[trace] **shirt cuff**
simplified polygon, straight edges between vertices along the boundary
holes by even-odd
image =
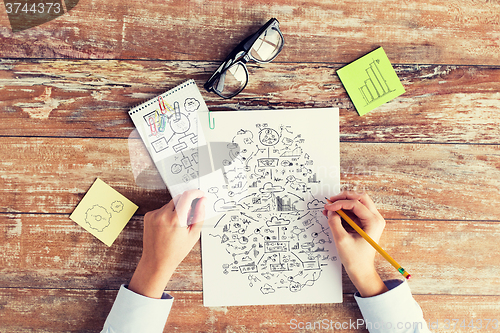
[[[363,316],[366,327],[370,332],[428,332],[426,323],[423,317],[422,311],[420,307],[413,297],[407,281],[395,280],[384,281],[389,291],[373,297],[362,298],[357,291],[354,296]]]
[[[174,298],[165,292],[160,299],[155,299],[143,296],[133,292],[124,285],[122,285],[119,291],[112,308],[107,318],[102,332],[109,332],[130,333],[134,332],[153,333],[159,333],[163,332]]]

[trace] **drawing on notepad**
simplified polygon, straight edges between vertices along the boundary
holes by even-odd
[[[194,80],[189,80],[131,109],[129,114],[156,167],[163,181],[167,186],[170,193],[173,197],[187,190],[199,188],[200,167],[199,162],[199,148],[206,145],[202,132],[198,130],[199,122],[198,113],[209,111],[198,89]]]
[[[166,177],[173,180],[172,184],[181,182],[185,183],[197,179],[198,175],[198,167],[197,150],[198,136],[196,130],[196,126],[192,123],[194,119],[189,115],[200,108],[201,103],[195,98],[189,97],[180,102],[176,100],[172,103],[173,107],[169,104],[160,96],[155,109],[147,114],[143,115],[152,149],[155,154],[163,154],[169,158],[171,165],[165,172],[170,171],[170,175]],[[181,104],[184,106],[181,110]]]

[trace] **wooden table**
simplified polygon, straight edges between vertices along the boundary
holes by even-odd
[[[3,6],[0,13],[0,332],[100,332],[120,285],[128,282],[140,257],[142,245],[142,218],[145,212],[162,206],[171,198],[165,190],[145,190],[134,183],[127,140],[134,127],[127,113],[127,109],[192,77],[200,88],[223,58],[237,43],[272,17],[277,17],[286,40],[284,49],[275,61],[265,65],[249,64],[250,83],[236,99],[224,100],[203,91],[203,96],[212,111],[281,108],[340,107],[341,181],[348,188],[368,191],[388,221],[380,244],[411,272],[414,278],[409,284],[428,321],[440,323],[437,332],[485,331],[486,319],[500,319],[500,270],[498,250],[500,223],[500,3],[496,1],[451,0],[405,1],[374,0],[354,1],[128,1],[81,0],[72,11],[50,22],[13,34]],[[338,304],[204,308],[202,302],[201,258],[198,243],[180,266],[167,288],[176,299],[164,332],[291,332],[290,321],[311,322],[326,319],[341,322],[362,318],[352,295],[355,290],[344,273],[344,303]],[[360,118],[336,75],[337,69],[382,45],[404,86],[407,93]],[[107,247],[69,219],[70,214],[98,176],[141,207],[112,247]],[[380,255],[375,262],[385,280],[400,276]],[[483,319],[483,330],[471,329],[469,321]],[[445,330],[446,320],[459,319],[456,329]],[[349,329],[344,332],[365,332]]]

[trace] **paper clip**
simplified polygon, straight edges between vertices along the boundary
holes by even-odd
[[[163,100],[162,96],[158,96],[157,100],[158,100],[159,105],[161,113],[164,114],[168,111],[168,112],[172,113],[173,112],[172,109],[173,109],[168,103]]]
[[[215,119],[213,118],[211,118],[211,112],[209,109],[208,113],[208,117],[209,127],[210,129],[214,129],[215,127]]]
[[[151,116],[148,119],[148,124],[150,128],[151,134],[155,136],[158,134],[156,123],[155,119]]]
[[[158,131],[160,132],[164,132],[166,127],[167,120],[167,116],[163,114],[161,115],[159,115],[158,126]]]
[[[175,121],[179,121],[181,118],[181,112],[179,104],[176,100],[174,103],[175,120]]]

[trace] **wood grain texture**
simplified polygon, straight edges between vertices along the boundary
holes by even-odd
[[[346,295],[342,304],[303,305],[231,307],[217,307],[207,308],[202,306],[202,294],[198,292],[174,292],[175,301],[164,332],[291,332],[294,323],[300,323],[304,325],[317,323],[316,330],[301,330],[301,332],[309,332],[318,331],[319,324],[335,325],[335,323],[355,323],[362,318],[352,295]],[[101,315],[110,309],[117,291],[93,290],[0,288],[0,321],[7,332],[20,333],[36,331],[41,332],[99,332],[106,318]],[[445,319],[459,318],[467,320],[483,318],[496,319],[500,310],[500,298],[496,296],[480,296],[476,297],[419,295],[414,297],[421,306],[430,324],[437,322],[439,329],[432,332],[446,332]],[[362,324],[357,328],[347,328],[342,332],[367,332]],[[470,332],[470,329],[457,327],[452,332]]]
[[[45,24],[13,34],[4,7],[0,6],[0,237],[0,332],[99,332],[121,284],[128,283],[142,252],[142,214],[160,207],[171,198],[166,189],[147,187],[156,181],[154,169],[146,169],[136,184],[137,171],[144,154],[131,134],[134,128],[126,112],[133,106],[192,78],[200,88],[233,47],[272,17],[278,18],[286,42],[282,52],[271,64],[248,63],[250,78],[247,88],[233,100],[223,100],[202,90],[203,97],[213,113],[235,110],[307,108],[336,106],[340,108],[341,178],[343,187],[358,191],[367,190],[388,222],[380,244],[415,277],[409,283],[427,321],[439,325],[433,332],[471,332],[469,328],[446,329],[444,320],[500,319],[500,291],[497,242],[500,236],[500,93],[500,2],[496,0],[417,0],[396,2],[387,0],[223,1],[177,0],[127,1],[82,0],[67,14]],[[356,290],[343,272],[344,303],[338,304],[203,308],[200,246],[199,242],[177,269],[166,289],[176,298],[164,332],[289,332],[291,318],[304,323],[324,320],[339,322],[362,319],[352,294]],[[339,68],[382,45],[407,93],[359,118],[336,73]],[[69,215],[98,176],[141,207],[111,247],[106,246],[69,219]],[[375,263],[384,280],[401,276],[379,255]],[[368,332],[361,327],[344,332]]]
[[[33,61],[3,60],[0,64],[0,95],[5,96],[0,101],[0,134],[10,136],[116,137],[127,138],[134,127],[127,113],[130,108],[191,78],[195,79],[210,110],[238,110],[323,107],[336,106],[340,108],[341,141],[386,142],[452,143],[498,144],[500,140],[500,111],[500,68],[486,67],[412,65],[394,66],[406,89],[406,93],[365,116],[359,117],[338,78],[336,71],[341,65],[317,64],[285,64],[273,63],[260,66],[249,65],[250,82],[245,90],[235,99],[226,101],[204,91],[203,84],[215,68],[216,63],[200,62],[93,61]]]
[[[134,217],[111,247],[107,247],[64,215],[38,214],[0,214],[0,273],[0,288],[22,288],[27,285],[33,288],[107,289],[118,289],[121,284],[127,284],[141,255],[142,245],[142,218]],[[415,277],[410,282],[413,294],[456,295],[495,295],[500,288],[500,282],[490,277],[500,275],[500,269],[497,264],[498,259],[492,253],[496,253],[496,241],[500,236],[500,223],[472,221],[389,220],[380,244]],[[177,291],[202,291],[201,260],[199,243],[178,268],[166,289]],[[384,279],[400,278],[400,274],[381,257],[377,255],[376,264]],[[355,289],[344,272],[343,276],[344,294],[354,293]]]
[[[167,191],[152,191],[134,186],[134,177],[130,162],[130,156],[127,139],[105,139],[57,138],[5,137],[0,139],[0,151],[2,156],[9,157],[2,161],[2,175],[1,184],[3,192],[2,211],[49,213],[71,213],[95,180],[99,177],[139,206],[138,214],[143,214],[150,210],[159,208],[169,201],[171,197]]]
[[[451,1],[406,1],[395,3],[389,0],[377,0],[332,2],[327,0],[287,1],[214,1],[130,1],[125,4],[101,0],[81,0],[73,10],[53,21],[31,29],[13,34],[5,14],[0,19],[0,58],[68,58],[145,59],[176,60],[222,60],[239,41],[255,31],[271,17],[277,17],[287,43],[278,61],[297,62],[350,62],[380,45],[384,45],[392,62],[400,63],[454,64],[477,65],[499,65],[500,4],[496,1],[455,0]]]
[[[344,142],[341,146],[341,181],[344,186],[353,190],[370,192],[387,218],[394,218],[483,220],[500,221],[500,212],[495,208],[500,198],[500,145],[474,145],[371,143]],[[0,137],[0,154],[6,158],[0,162],[2,170],[1,186],[4,194],[0,206],[2,212],[60,213],[65,214],[71,213],[95,179],[99,177],[140,206],[138,213],[143,214],[150,210],[159,208],[171,198],[167,191],[152,191],[135,186],[128,143],[128,139],[120,139]],[[485,201],[485,192],[489,199]]]
[[[337,304],[294,305],[277,306],[200,308],[201,295],[197,293],[181,293],[172,294],[183,300],[173,304],[172,312],[164,332],[271,332],[275,333],[299,331],[304,332],[316,332],[327,331],[324,326],[322,331],[318,322],[324,323],[324,319],[330,325],[337,323],[351,323],[363,318],[352,295],[344,295],[343,305]],[[418,295],[414,297],[421,306],[425,317],[431,322],[437,322],[439,329],[432,332],[445,332],[451,329],[445,329],[445,319],[459,318],[467,320],[467,325],[471,319],[488,318],[499,318],[500,300],[499,296],[483,296],[477,297]],[[297,322],[317,324],[316,329],[302,330],[292,329],[291,322],[294,318]],[[368,332],[362,325],[358,328],[334,329],[329,331],[356,332]],[[463,329],[457,326],[452,332],[471,332],[468,328]],[[191,323],[186,325],[186,321]]]
[[[37,332],[47,333],[52,332],[100,332],[116,295],[116,291],[55,289],[0,288],[0,331],[5,332],[14,332],[18,333]]]

